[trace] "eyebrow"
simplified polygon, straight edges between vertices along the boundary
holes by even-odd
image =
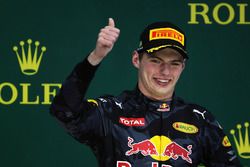
[[[172,62],[179,62],[183,63],[184,61],[184,59],[174,59],[176,60],[172,60]]]
[[[156,56],[151,54],[151,55],[148,56],[148,59],[158,59],[162,61],[164,60]]]

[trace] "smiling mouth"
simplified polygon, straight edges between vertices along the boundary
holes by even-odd
[[[158,85],[163,86],[167,86],[171,80],[169,79],[164,79],[154,78],[155,81]]]

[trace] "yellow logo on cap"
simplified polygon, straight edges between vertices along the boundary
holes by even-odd
[[[150,42],[151,40],[162,39],[169,39],[174,40],[180,43],[184,46],[184,34],[183,34],[176,30],[171,28],[156,28],[158,29],[154,29],[150,30],[149,38]]]
[[[181,122],[177,122],[173,123],[173,128],[179,131],[190,134],[193,134],[198,132],[198,128],[196,126]]]

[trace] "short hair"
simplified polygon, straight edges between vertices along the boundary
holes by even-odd
[[[144,52],[140,53],[138,53],[139,55],[139,61],[141,61],[143,57],[143,55],[146,53]]]

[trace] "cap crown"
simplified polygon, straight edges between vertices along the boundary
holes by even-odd
[[[137,50],[139,53],[142,52],[152,53],[164,48],[169,47],[175,49],[180,52],[183,56],[183,57],[188,58],[186,48],[186,37],[184,33],[180,28],[173,24],[169,22],[156,22],[147,26],[141,34],[140,37],[140,45],[138,49]]]

